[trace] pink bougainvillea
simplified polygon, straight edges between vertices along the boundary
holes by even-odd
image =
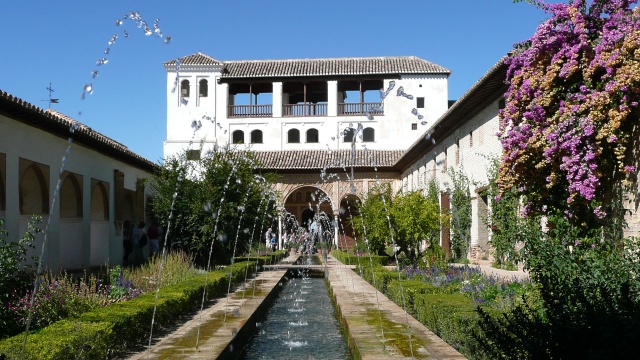
[[[640,99],[640,9],[634,5],[636,0],[576,0],[561,4],[535,3],[552,16],[541,24],[534,35],[508,59],[508,81],[510,85],[501,118],[499,135],[503,145],[503,157],[498,182],[503,189],[513,187],[523,188],[530,210],[535,213],[544,213],[544,209],[564,212],[583,220],[585,216],[595,219],[603,219],[606,215],[606,205],[615,199],[608,190],[626,176],[635,172],[635,161],[631,155],[634,126],[638,124],[638,103]]]

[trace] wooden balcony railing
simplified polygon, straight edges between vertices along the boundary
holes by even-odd
[[[368,112],[369,114],[376,115],[384,115],[384,110],[380,109],[381,104],[376,102],[370,102],[366,103],[338,103],[338,115],[364,115]]]
[[[283,104],[283,116],[290,117],[316,116],[327,116],[327,104]]]
[[[245,117],[273,117],[272,106],[270,103],[269,105],[229,105],[228,110],[228,118]]]

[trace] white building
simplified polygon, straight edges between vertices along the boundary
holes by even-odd
[[[167,74],[167,137],[164,148],[165,157],[175,154],[188,147],[196,150],[204,140],[204,151],[216,144],[240,144],[255,151],[350,149],[354,135],[366,148],[374,150],[404,150],[432,123],[447,109],[447,83],[450,70],[413,56],[400,57],[350,58],[231,61],[219,61],[200,52],[164,63]],[[358,132],[358,123],[362,123],[362,129]]]
[[[167,73],[167,137],[164,148],[164,156],[169,157],[189,148],[189,158],[198,159],[200,149],[206,151],[217,145],[233,144],[240,149],[254,150],[263,170],[282,175],[274,186],[281,195],[281,204],[299,224],[306,225],[318,211],[340,225],[335,228],[335,239],[340,245],[352,242],[354,235],[348,220],[351,215],[339,209],[355,208],[355,201],[376,182],[381,180],[393,182],[396,189],[400,173],[391,166],[417,138],[448,109],[447,84],[450,70],[414,56],[397,57],[223,61],[198,53],[163,63]],[[319,181],[322,171],[339,175],[329,180]],[[343,173],[346,167],[353,169],[351,176]],[[316,199],[324,199],[320,205]]]
[[[9,241],[16,242],[25,233],[29,219],[35,214],[43,217],[42,229],[49,223],[43,263],[47,269],[77,269],[122,263],[123,249],[121,228],[124,220],[136,221],[147,220],[144,206],[146,201],[144,179],[150,177],[156,165],[131,151],[125,146],[54,110],[44,110],[0,90],[0,218],[4,219]],[[39,234],[35,240],[36,249],[28,254],[40,256],[45,235]],[[59,197],[52,201],[60,180]],[[65,166],[60,173],[61,163]]]
[[[429,180],[435,178],[440,188],[440,208],[450,209],[450,191],[453,185],[449,175],[450,170],[462,171],[470,180],[470,187],[472,211],[472,222],[469,257],[473,260],[479,258],[489,250],[490,235],[486,222],[491,200],[481,194],[488,184],[488,173],[492,160],[502,155],[502,146],[497,134],[499,127],[499,109],[504,106],[504,95],[508,88],[506,81],[507,66],[505,62],[507,57],[503,57],[436,121],[408,150],[393,166],[401,173],[402,188],[406,191],[425,189]],[[450,236],[449,229],[443,229],[441,236],[441,243],[446,250],[450,248]]]

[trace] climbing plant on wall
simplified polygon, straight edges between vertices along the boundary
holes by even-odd
[[[451,196],[451,227],[452,235],[451,248],[454,259],[462,259],[466,258],[469,251],[471,236],[472,214],[470,190],[470,183],[468,178],[464,173],[462,169],[458,170],[450,169],[449,174],[452,181]]]
[[[607,223],[624,193],[622,188],[627,180],[632,180],[637,167],[638,105],[640,96],[640,9],[632,6],[636,0],[574,0],[564,4],[546,4],[541,1],[531,1],[551,15],[550,19],[539,26],[535,34],[507,61],[509,89],[506,95],[506,105],[502,111],[499,134],[504,150],[498,181],[502,189],[517,188],[526,196],[525,211],[531,214],[564,213],[569,220],[577,224],[602,224]]]

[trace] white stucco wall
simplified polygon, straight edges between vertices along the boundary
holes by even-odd
[[[458,171],[463,171],[470,181],[470,192],[472,199],[472,214],[471,247],[480,246],[486,249],[488,233],[485,228],[486,206],[479,204],[477,189],[488,185],[488,169],[491,163],[491,159],[500,155],[502,150],[501,144],[496,134],[499,126],[498,109],[498,99],[456,129],[454,133],[443,139],[437,139],[433,150],[421,158],[415,159],[413,164],[404,171],[401,177],[408,191],[417,190],[426,190],[427,183],[433,176],[434,163],[436,168],[435,177],[441,192],[446,192],[446,186],[452,186],[448,171],[452,168]],[[424,176],[420,179],[420,168],[424,168]],[[458,160],[456,164],[456,150],[459,146]]]
[[[384,101],[384,115],[376,115],[371,121],[365,116],[337,116],[337,101],[342,98],[337,90],[338,80],[326,80],[328,100],[326,116],[282,117],[282,103],[287,101],[286,94],[282,94],[282,82],[273,82],[272,106],[273,117],[253,118],[227,118],[227,110],[231,98],[228,93],[229,85],[225,83],[218,83],[220,73],[218,68],[211,69],[181,70],[178,85],[174,90],[176,72],[167,71],[167,138],[164,145],[164,156],[171,156],[189,147],[193,149],[200,147],[199,143],[204,141],[204,148],[212,148],[214,143],[222,145],[232,142],[233,131],[238,130],[244,131],[245,144],[239,147],[256,150],[337,149],[346,149],[351,147],[351,142],[344,142],[340,133],[350,126],[357,129],[358,123],[375,130],[375,141],[363,143],[361,139],[356,139],[357,148],[380,149],[405,149],[412,143],[437,119],[447,110],[448,102],[447,75],[405,76],[400,79],[388,79],[383,81],[384,90],[389,89],[391,80],[395,82],[395,86]],[[180,101],[180,82],[185,79],[189,80],[191,87],[190,96],[186,105]],[[199,99],[196,84],[202,78],[209,79],[209,96],[205,99]],[[295,127],[301,132],[300,143],[287,143],[287,131]],[[313,127],[319,131],[319,141],[315,143],[306,143],[305,131]],[[263,144],[250,144],[250,132],[257,129],[263,130]],[[423,116],[422,121],[412,111],[416,106],[418,96],[425,98],[425,108],[417,109],[419,115]],[[397,91],[402,86],[404,93],[414,96],[411,100],[404,96],[397,96]],[[201,127],[196,132],[191,124],[195,121]],[[189,146],[190,141],[197,145]],[[417,124],[414,131],[412,124]]]
[[[65,170],[82,176],[82,201],[83,209],[82,218],[64,219],[60,220],[59,200],[48,210],[51,217],[44,258],[46,267],[53,270],[61,268],[79,268],[91,265],[103,265],[106,259],[113,264],[122,262],[122,244],[121,237],[116,235],[115,226],[114,173],[116,169],[124,173],[124,188],[135,191],[137,179],[150,177],[149,173],[80,145],[72,143],[70,154],[66,155]],[[6,210],[2,216],[11,241],[16,241],[25,231],[29,215],[20,215],[19,202],[19,163],[21,158],[48,166],[49,200],[50,204],[58,182],[60,164],[69,144],[67,139],[55,136],[4,116],[0,114],[0,153],[6,154]],[[109,221],[102,223],[91,222],[91,179],[96,179],[109,185]],[[40,255],[43,235],[39,235],[36,249],[33,254]],[[99,243],[91,243],[91,237],[104,239]],[[45,214],[43,228],[49,218]],[[106,242],[104,238],[95,234],[107,235]]]

